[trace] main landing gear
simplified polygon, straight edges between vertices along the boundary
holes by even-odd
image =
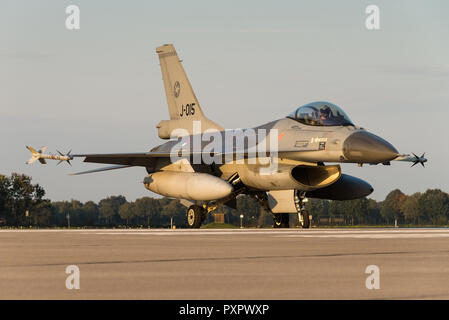
[[[212,211],[216,209],[217,205],[210,205],[204,204],[203,206],[195,205],[191,205],[187,210],[187,223],[190,228],[200,228],[202,224],[206,219],[208,214]]]
[[[206,216],[206,211],[203,207],[196,205],[192,205],[188,208],[187,213],[187,223],[190,228],[200,228],[200,227]]]
[[[266,192],[255,192],[250,194],[250,196],[258,202],[267,212],[271,212],[272,214],[274,223],[273,224],[274,228],[289,228],[289,214],[287,213],[272,213],[272,212],[268,204],[268,197]]]
[[[277,214],[273,214],[274,226],[274,228],[289,228],[289,214],[287,213],[275,213]]]

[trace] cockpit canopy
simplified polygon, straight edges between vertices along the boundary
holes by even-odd
[[[307,125],[320,126],[354,126],[354,125],[349,118],[340,107],[331,103],[327,102],[319,101],[320,102],[315,102],[304,105],[298,108],[287,117]]]

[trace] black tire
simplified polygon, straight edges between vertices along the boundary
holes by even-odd
[[[279,213],[273,215],[274,224],[274,228],[289,228],[289,214],[287,213]]]
[[[197,205],[193,205],[188,208],[187,213],[187,223],[190,228],[200,228],[201,225],[204,219],[204,209],[201,207]]]
[[[305,211],[304,210],[301,214],[302,218],[301,224],[302,228],[306,228],[304,229],[310,228],[310,223],[309,214]]]

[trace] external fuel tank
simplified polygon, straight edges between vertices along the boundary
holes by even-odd
[[[144,180],[144,186],[149,190],[162,195],[169,197],[192,200],[201,200],[205,201],[221,199],[229,195],[233,190],[232,185],[222,179],[206,173],[170,171],[158,171],[147,176]]]

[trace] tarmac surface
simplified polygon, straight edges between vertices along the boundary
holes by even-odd
[[[99,230],[0,230],[0,299],[249,299],[449,299],[449,229],[286,229],[282,230],[264,229],[241,229],[159,230],[153,229]],[[74,264],[80,269],[80,289],[66,289],[66,267]],[[380,289],[366,289],[366,279],[371,275],[365,272],[369,265],[378,266]]]

